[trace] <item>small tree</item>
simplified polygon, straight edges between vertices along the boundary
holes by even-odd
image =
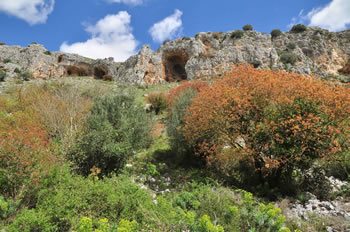
[[[232,39],[239,39],[243,37],[244,33],[242,30],[237,30],[233,32],[232,32],[230,36]]]
[[[280,59],[283,64],[289,64],[293,65],[297,62],[298,58],[294,53],[286,51],[287,52],[283,52],[280,56]]]
[[[253,26],[250,24],[246,24],[248,25],[245,25],[241,28],[245,31],[252,31],[253,30]]]
[[[28,71],[23,71],[18,74],[19,78],[24,81],[28,81],[32,79],[33,79],[33,75],[32,72],[31,72],[27,70]]]
[[[294,25],[291,29],[290,31],[294,33],[301,33],[307,30],[307,27],[305,25],[301,24],[296,24],[298,25]]]
[[[281,30],[277,29],[275,29],[271,31],[271,33],[272,39],[276,38],[282,35],[283,34]]]
[[[124,165],[127,159],[137,150],[145,147],[149,144],[150,140],[149,132],[151,127],[149,119],[142,107],[135,105],[134,101],[134,97],[126,95],[116,95],[112,96],[106,96],[97,100],[96,104],[93,106],[91,114],[87,121],[87,125],[85,130],[82,135],[78,138],[77,143],[68,156],[75,164],[78,172],[84,175],[89,175],[91,169],[96,168],[101,169],[101,174],[105,175],[115,171],[119,171]]]

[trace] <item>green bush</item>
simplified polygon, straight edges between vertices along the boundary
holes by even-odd
[[[5,63],[11,63],[13,61],[11,59],[7,58],[3,60],[3,63],[7,64]]]
[[[282,35],[283,34],[281,30],[277,29],[275,29],[271,31],[271,35],[272,39],[276,38]]]
[[[304,174],[303,175],[303,179],[301,185],[303,186],[300,188],[315,195],[318,199],[323,200],[329,200],[330,196],[330,193],[332,189],[329,180],[326,178],[325,171],[322,167],[314,167]]]
[[[51,223],[50,218],[44,213],[40,211],[36,210],[27,210],[27,209],[18,214],[15,219],[11,225],[9,227],[7,231],[12,232],[16,232],[20,231],[27,232],[39,231],[48,232],[52,232],[57,231],[57,227]]]
[[[49,51],[45,51],[44,54],[47,55],[51,55],[53,54]]]
[[[0,70],[0,82],[4,82],[6,77],[6,72],[2,70]]]
[[[76,144],[73,149],[69,152],[68,157],[76,166],[78,172],[84,175],[89,175],[92,168],[96,167],[101,170],[101,174],[105,175],[115,171],[119,171],[124,165],[127,159],[135,153],[136,151],[149,145],[150,141],[149,133],[151,126],[150,120],[145,111],[140,106],[136,105],[133,96],[125,95],[115,95],[111,96],[106,96],[97,100],[92,109],[91,114],[87,120],[86,128],[82,134],[77,140]]]
[[[188,155],[189,147],[188,147],[185,139],[181,130],[184,123],[184,117],[187,109],[191,103],[193,98],[196,96],[196,91],[191,88],[186,90],[185,90],[177,97],[175,99],[169,110],[169,114],[167,120],[167,132],[170,139],[171,147],[177,154],[180,160],[184,158]]]
[[[289,64],[293,65],[298,61],[298,57],[294,53],[287,51],[283,52],[282,52],[280,56],[280,61],[284,64]]]
[[[123,219],[118,223],[117,232],[138,232],[138,223],[135,221],[130,221]]]
[[[237,31],[233,31],[230,36],[232,39],[239,39],[243,37],[244,36],[244,32],[241,30],[235,30]]]
[[[253,26],[250,24],[246,24],[248,25],[245,25],[241,28],[245,31],[252,31],[253,30]]]
[[[350,178],[350,151],[346,151],[339,154],[338,153],[334,160],[328,160],[324,161],[322,165],[325,169],[327,173],[329,176],[333,176],[339,179],[344,180],[349,180]]]
[[[20,71],[22,72],[18,73],[18,78],[24,81],[28,81],[32,79],[33,79],[33,75],[32,72],[28,71]]]
[[[2,42],[0,42],[0,46],[6,45],[6,43]]]
[[[293,33],[301,33],[307,30],[307,27],[305,25],[301,24],[296,24],[298,25],[294,25],[291,29],[290,31]]]
[[[286,47],[290,50],[294,50],[296,48],[296,44],[291,42],[289,43],[288,43]]]
[[[92,221],[94,220],[88,217],[82,217],[80,220],[76,231],[79,232],[108,232],[112,231],[112,229],[108,220],[104,218],[97,221]]]

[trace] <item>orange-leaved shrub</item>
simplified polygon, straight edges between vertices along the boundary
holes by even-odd
[[[270,187],[283,186],[285,181],[290,182],[292,177],[299,173],[302,180],[302,172],[311,167],[314,161],[319,158],[331,158],[335,154],[348,149],[349,139],[350,94],[348,89],[338,86],[332,86],[316,79],[282,71],[258,70],[246,65],[241,65],[234,68],[230,74],[201,90],[194,99],[186,114],[183,129],[185,139],[195,153],[210,165],[214,165],[221,171],[230,176],[239,175],[235,172],[244,164],[247,170],[253,169],[259,181],[267,182]]]
[[[38,116],[35,111],[27,107],[19,101],[2,97],[0,100],[0,194],[6,197],[11,197],[17,199],[25,199],[28,192],[33,191],[40,182],[41,178],[48,173],[49,169],[55,164],[56,158],[49,152],[50,146],[49,137]]]

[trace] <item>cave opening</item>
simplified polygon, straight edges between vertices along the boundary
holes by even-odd
[[[107,69],[103,67],[98,66],[94,68],[94,77],[97,79],[104,79],[104,78],[108,73]]]
[[[79,63],[81,64],[69,65],[65,66],[67,76],[91,76],[91,73],[92,75],[91,69],[89,65],[84,63]]]
[[[186,53],[182,52],[177,52],[179,53],[174,53],[167,56],[166,57],[164,61],[165,73],[165,80],[169,82],[171,82],[187,80],[186,64],[188,60],[188,57]]]

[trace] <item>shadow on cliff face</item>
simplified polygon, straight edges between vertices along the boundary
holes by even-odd
[[[93,73],[91,68],[89,64],[81,63],[74,65],[69,65],[65,66],[67,76],[92,76]]]
[[[109,75],[108,74],[108,67],[107,67],[103,65],[98,65],[100,66],[95,66],[94,69],[94,78],[97,79],[104,79],[102,80],[108,79]]]
[[[163,63],[165,71],[165,80],[168,82],[187,80],[187,75],[185,67],[188,60],[189,59],[187,54],[183,51],[180,51],[176,52],[166,53],[163,59]]]
[[[350,59],[345,66],[341,69],[340,68],[339,73],[346,75],[350,75]]]

